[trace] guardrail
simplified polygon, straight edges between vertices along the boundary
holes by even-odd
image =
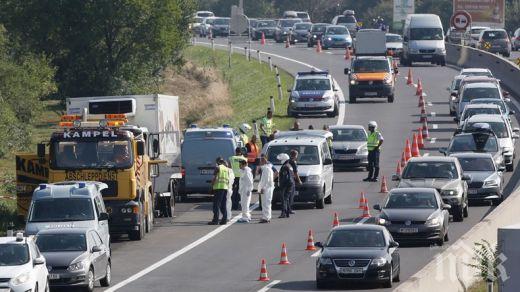
[[[445,250],[437,255],[433,261],[400,285],[394,291],[402,292],[415,291],[434,291],[440,289],[444,291],[466,291],[477,279],[479,271],[467,265],[473,263],[474,249],[474,243],[485,239],[494,246],[497,241],[497,228],[520,222],[517,206],[520,206],[520,190],[510,194],[506,200],[495,209],[484,219],[476,225]],[[489,68],[495,77],[500,79],[502,84],[515,96],[520,97],[520,68],[510,61],[490,53],[464,46],[450,44],[446,44],[447,56],[447,62],[458,67],[472,67]]]

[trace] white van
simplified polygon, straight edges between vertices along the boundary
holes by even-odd
[[[99,182],[80,182],[64,182],[52,184],[42,184],[34,191],[26,223],[25,232],[28,235],[36,235],[39,231],[49,229],[78,228],[91,228],[96,230],[99,234],[105,246],[110,246],[110,237],[108,223],[108,214],[105,208],[101,192],[104,189],[108,188],[107,184]],[[132,208],[128,206],[128,212],[132,212]]]
[[[332,204],[333,176],[333,169],[332,158],[329,146],[327,140],[332,134],[326,131],[299,131],[292,132],[283,132],[278,134],[275,139],[267,144],[264,148],[262,152],[279,172],[282,165],[277,156],[282,153],[289,154],[293,149],[298,151],[297,167],[299,176],[303,184],[296,187],[294,201],[297,202],[307,203],[311,202],[315,204],[316,208],[323,209],[325,204]],[[274,190],[273,202],[281,202],[282,195],[278,187]]]
[[[404,27],[403,38],[403,53],[400,62],[406,66],[411,66],[413,62],[431,62],[429,63],[445,66],[446,62],[446,53],[443,28],[441,21],[438,15],[432,14],[411,14],[407,16]]]

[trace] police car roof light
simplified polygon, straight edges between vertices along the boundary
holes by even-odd
[[[85,188],[86,187],[86,183],[84,182],[79,182],[78,184],[78,188]]]
[[[23,233],[19,232],[17,233],[16,234],[16,241],[18,242],[22,242],[24,238]]]
[[[329,73],[328,70],[318,71],[311,70],[313,71],[303,72],[299,72],[296,74],[300,76],[311,75],[322,75],[326,76],[330,74]]]

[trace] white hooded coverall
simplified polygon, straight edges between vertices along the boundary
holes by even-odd
[[[253,188],[253,176],[252,171],[250,167],[247,166],[240,170],[241,174],[239,184],[240,203],[242,210],[242,217],[240,221],[245,222],[243,221],[250,222],[251,218],[249,207],[251,200],[251,195]]]
[[[261,175],[259,183],[258,188],[261,192],[262,208],[262,219],[267,221],[271,220],[271,207],[273,195],[274,187],[274,173],[272,169],[272,165],[270,163],[261,166]]]
[[[232,199],[231,199],[233,191],[233,183],[235,178],[234,173],[232,168],[228,168],[228,178],[229,176],[228,190],[226,198],[226,202],[227,218],[228,221],[231,220],[232,214]]]

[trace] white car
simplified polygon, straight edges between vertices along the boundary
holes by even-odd
[[[475,115],[481,114],[500,115],[504,115],[504,114],[501,110],[500,106],[495,104],[486,104],[480,103],[482,104],[470,104],[466,105],[461,115],[459,123],[459,128],[462,128],[464,126],[464,122],[468,119]],[[454,119],[457,120],[457,118]]]
[[[451,85],[446,89],[450,92],[449,103],[449,112],[451,116],[455,116],[457,111],[458,103],[458,92],[460,88],[460,86],[462,79],[466,76],[459,75],[455,76],[453,80]]]
[[[402,54],[403,46],[403,39],[401,35],[388,33],[386,35],[386,49],[392,51],[394,57],[398,57]]]
[[[472,26],[471,29],[466,32],[464,37],[466,45],[471,47],[476,48],[479,40],[480,33],[486,29],[490,29],[489,27],[477,26]]]
[[[24,237],[22,233],[18,233],[15,237],[0,237],[0,291],[4,292],[49,291],[48,278],[48,272],[45,259],[40,253],[38,248],[32,238],[28,237]]]
[[[468,76],[484,76],[488,77],[493,78],[493,74],[492,73],[489,69],[485,68],[464,68],[460,71],[459,75]]]

